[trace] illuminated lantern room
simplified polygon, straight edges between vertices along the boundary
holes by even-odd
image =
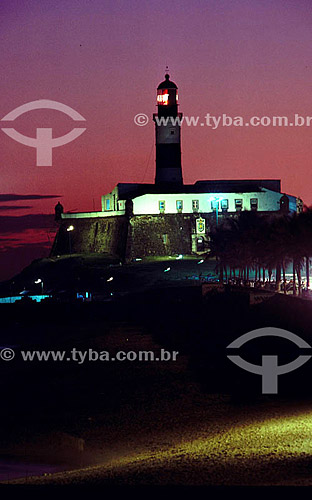
[[[169,107],[174,106],[176,107],[178,103],[178,89],[175,83],[170,80],[169,74],[165,74],[165,80],[161,83],[160,83],[157,89],[157,105],[160,107],[167,106]]]

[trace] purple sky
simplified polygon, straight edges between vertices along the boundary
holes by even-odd
[[[0,166],[1,194],[36,195],[59,195],[59,197],[30,200],[0,201],[0,280],[10,277],[34,258],[47,255],[54,229],[53,220],[47,218],[45,224],[41,215],[53,212],[55,203],[60,199],[66,210],[100,210],[100,196],[113,188],[117,182],[154,182],[154,125],[152,121],[145,127],[136,127],[132,118],[138,113],[145,113],[151,118],[156,109],[156,86],[163,80],[166,63],[172,79],[179,87],[180,110],[186,115],[227,114],[233,116],[275,116],[312,115],[311,97],[312,67],[312,2],[302,0],[260,0],[172,1],[34,0],[8,0],[0,4],[1,34],[1,117],[22,104],[39,99],[55,100],[72,107],[86,118],[86,133],[68,145],[53,149],[53,167],[36,167],[35,149],[19,144],[0,132],[1,161]],[[283,191],[302,197],[306,204],[312,205],[311,174],[312,145],[310,128],[261,127],[253,128],[220,127],[216,130],[206,127],[184,127],[182,131],[182,153],[184,181],[191,184],[198,179],[255,178],[282,178]],[[10,125],[23,134],[34,137],[38,127],[51,127],[55,137],[63,135],[76,126],[68,116],[53,110],[37,110],[19,117]]]

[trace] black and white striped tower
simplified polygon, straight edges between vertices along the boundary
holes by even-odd
[[[182,113],[178,113],[178,89],[175,83],[170,80],[169,74],[165,74],[165,80],[157,87],[157,101],[158,113],[153,115],[153,119],[155,123],[156,135],[156,169],[155,184],[166,185],[183,185],[181,161],[181,123]]]

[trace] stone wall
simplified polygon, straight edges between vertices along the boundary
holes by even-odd
[[[200,216],[196,214],[170,214],[117,216],[98,218],[87,218],[63,219],[52,248],[51,256],[79,253],[89,254],[94,253],[106,253],[129,261],[136,258],[177,255],[178,254],[189,255],[197,251],[193,241],[200,235],[195,235],[196,227],[196,219]],[[206,217],[206,231],[205,240],[208,240],[207,232],[211,223],[210,217]],[[74,225],[74,230],[69,232],[66,230],[70,225]]]
[[[124,257],[126,245],[128,224],[126,216],[115,216],[117,217],[69,219],[63,219],[53,245],[51,253],[51,256],[73,253],[106,253],[122,258]],[[74,230],[69,232],[66,230],[69,225],[74,225]]]
[[[192,242],[191,237],[192,231],[195,226],[195,219],[193,215],[175,214],[161,214],[157,215],[146,215],[134,216],[130,219],[129,226],[127,246],[127,259],[146,257],[149,256],[162,256],[178,254],[191,254],[192,248]]]

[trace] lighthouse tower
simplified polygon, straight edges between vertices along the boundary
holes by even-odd
[[[165,74],[165,80],[157,87],[157,100],[158,114],[153,114],[153,119],[155,123],[156,135],[156,169],[155,184],[160,185],[183,185],[181,161],[181,149],[180,134],[182,113],[178,113],[178,89],[175,83],[170,80],[169,74]]]

